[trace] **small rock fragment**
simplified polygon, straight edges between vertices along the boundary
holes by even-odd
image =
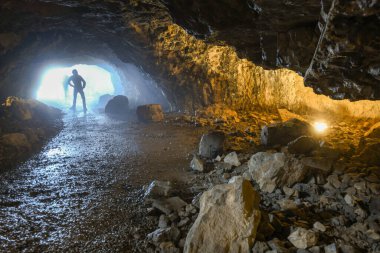
[[[161,228],[156,230],[153,232],[147,235],[147,238],[153,242],[157,244],[167,241],[173,241],[175,242],[179,240],[180,232],[177,227],[171,227],[169,228],[161,229]]]
[[[159,219],[159,222],[158,227],[161,228],[167,228],[170,221],[168,217],[165,215],[161,215]]]
[[[196,171],[203,172],[204,172],[204,164],[202,160],[197,156],[194,156],[190,164],[191,169]]]
[[[345,201],[348,205],[353,207],[354,206],[356,201],[355,201],[353,196],[349,194],[346,194],[344,198]]]
[[[314,231],[305,229],[303,228],[297,228],[294,232],[289,235],[288,240],[296,247],[300,249],[305,249],[313,246],[317,243],[317,239],[318,239],[316,234]]]
[[[171,182],[167,181],[162,181],[154,180],[147,188],[145,191],[144,197],[147,198],[154,198],[167,197],[171,194],[173,189],[172,186]]]
[[[232,152],[228,154],[227,154],[225,158],[224,157],[224,162],[236,167],[241,165],[241,164],[239,160],[236,152]]]
[[[333,244],[330,244],[324,247],[324,252],[327,253],[338,253],[337,248],[335,244],[336,243],[331,243]]]
[[[317,221],[317,223],[316,221],[313,225],[313,229],[314,228],[319,231],[324,232],[326,231],[326,227],[321,223]]]
[[[270,249],[266,242],[256,241],[253,248],[252,247],[252,252],[257,253],[264,253],[268,251]]]

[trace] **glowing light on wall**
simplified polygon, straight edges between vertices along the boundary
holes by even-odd
[[[52,68],[47,70],[43,75],[39,89],[38,89],[36,98],[41,101],[52,105],[64,107],[68,107],[72,105],[73,97],[73,88],[67,85],[67,80],[72,74],[72,69],[77,69],[79,73],[85,80],[87,84],[85,90],[87,104],[91,106],[97,104],[99,96],[106,94],[115,94],[114,86],[111,80],[111,74],[104,69],[94,65],[74,65],[76,66],[61,68]],[[81,108],[82,102],[78,94],[77,107]]]
[[[314,125],[314,127],[317,133],[322,133],[326,131],[328,127],[328,125],[324,122],[315,122]]]

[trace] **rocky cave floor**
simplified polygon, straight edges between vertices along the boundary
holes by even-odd
[[[266,252],[272,250],[285,252],[380,252],[379,204],[380,174],[378,167],[364,164],[355,156],[360,140],[376,121],[345,119],[332,119],[327,133],[318,137],[321,142],[328,143],[328,153],[319,152],[291,155],[283,144],[268,149],[260,145],[260,130],[265,125],[301,116],[282,110],[275,113],[261,111],[239,114],[228,109],[212,108],[197,112],[194,116],[169,113],[163,123],[145,124],[139,123],[132,117],[126,121],[111,119],[101,114],[65,114],[63,131],[46,144],[42,151],[15,169],[2,172],[0,186],[0,233],[1,251],[22,252],[58,251],[67,252],[182,252],[186,236],[199,211],[199,196],[214,185],[227,183],[231,177],[241,175],[250,180],[261,197],[260,205],[262,217],[252,252]],[[281,181],[271,189],[257,185],[250,172],[249,161],[256,152],[264,152],[268,155],[278,152],[300,162],[304,158],[316,158],[314,166],[322,172],[309,175],[303,182],[290,185]],[[198,150],[198,144],[202,134],[215,129],[226,133],[225,153],[216,159],[203,159],[204,168],[202,172],[190,170],[190,162]],[[307,250],[298,249],[289,242],[288,235],[301,227],[320,238],[309,246]],[[224,158],[230,151],[236,151],[239,165]]]

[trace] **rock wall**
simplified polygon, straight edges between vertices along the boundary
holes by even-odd
[[[380,61],[379,54],[377,53],[380,49],[380,21],[379,17],[380,13],[380,3],[377,1],[347,1],[335,0],[329,13],[325,18],[327,24],[324,29],[311,64],[306,76],[306,84],[315,87],[316,92],[328,95],[336,99],[347,98],[354,100],[366,98],[369,99],[379,99]]]
[[[256,31],[272,31],[279,35],[282,30],[299,27],[302,32],[293,34],[293,42],[299,46],[295,51],[286,43],[277,42],[276,50],[265,51],[263,46],[271,43],[261,43],[259,48],[252,47],[253,52],[260,49],[265,56],[275,51],[281,46],[298,59],[311,59],[313,50],[305,49],[303,41],[316,35],[314,24],[324,31],[329,29],[328,14],[329,1],[318,2],[308,1],[303,8],[301,3],[269,5],[261,1],[248,6],[252,11],[247,12],[245,3],[241,2],[233,4],[227,1],[221,5],[221,13],[226,12],[228,18],[223,21],[222,17],[211,11],[204,22],[216,30],[209,37],[188,29],[190,24],[181,24],[177,12],[182,2],[174,6],[172,1],[165,2],[149,0],[127,1],[89,1],[74,1],[68,2],[61,0],[53,3],[49,1],[27,2],[22,6],[9,1],[0,4],[0,14],[9,15],[9,20],[0,22],[0,32],[6,39],[0,37],[2,48],[1,55],[5,61],[0,62],[0,74],[4,77],[0,81],[0,89],[8,94],[27,95],[30,77],[33,71],[31,67],[37,59],[51,56],[55,50],[60,57],[70,57],[90,54],[107,58],[109,50],[113,51],[119,60],[140,66],[153,77],[168,96],[177,109],[191,111],[214,104],[223,104],[237,110],[248,110],[256,108],[271,110],[278,108],[286,108],[294,112],[378,118],[379,105],[377,102],[363,101],[352,103],[345,101],[335,101],[321,95],[316,95],[311,88],[305,88],[302,76],[291,69],[303,71],[305,64],[298,65],[294,63],[284,64],[288,69],[265,69],[259,65],[269,66],[270,64],[258,62],[256,58],[242,52],[242,48],[235,45],[234,40],[224,40],[215,35],[225,34],[220,31],[225,26],[229,32],[234,28],[239,29],[239,23],[245,26],[257,21],[258,30],[241,32],[242,40],[254,36]],[[357,98],[353,95],[361,83],[356,83],[354,90],[347,89],[347,94],[336,98]],[[199,4],[199,13],[204,13],[204,8],[211,8],[215,5]],[[353,68],[346,69],[353,75],[362,68],[360,64]],[[248,21],[238,15],[251,13],[252,17]],[[193,5],[188,14],[190,19],[196,12]],[[282,26],[282,21],[288,17],[295,19]],[[332,12],[337,5],[344,9],[344,5],[333,2]],[[366,15],[362,8],[355,13],[359,15]],[[289,16],[280,10],[289,10]],[[326,49],[320,42],[318,48]],[[313,87],[318,90],[318,80]],[[273,19],[269,21],[271,14],[276,14]],[[335,93],[327,92],[328,96],[341,93]],[[367,8],[376,10],[376,5]],[[40,54],[48,50],[49,54]],[[333,71],[328,76],[335,76]],[[368,99],[375,98],[369,94]]]

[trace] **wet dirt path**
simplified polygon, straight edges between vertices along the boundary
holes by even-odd
[[[91,113],[86,115],[80,114],[67,114],[64,118],[64,130],[49,142],[40,153],[18,168],[0,174],[0,252],[145,252],[139,245],[149,228],[145,220],[142,204],[142,186],[154,179],[178,181],[182,185],[192,176],[188,171],[189,155],[196,147],[202,130],[186,126],[176,126],[166,123],[149,125],[138,123],[134,120],[122,121],[110,119],[103,115]]]

